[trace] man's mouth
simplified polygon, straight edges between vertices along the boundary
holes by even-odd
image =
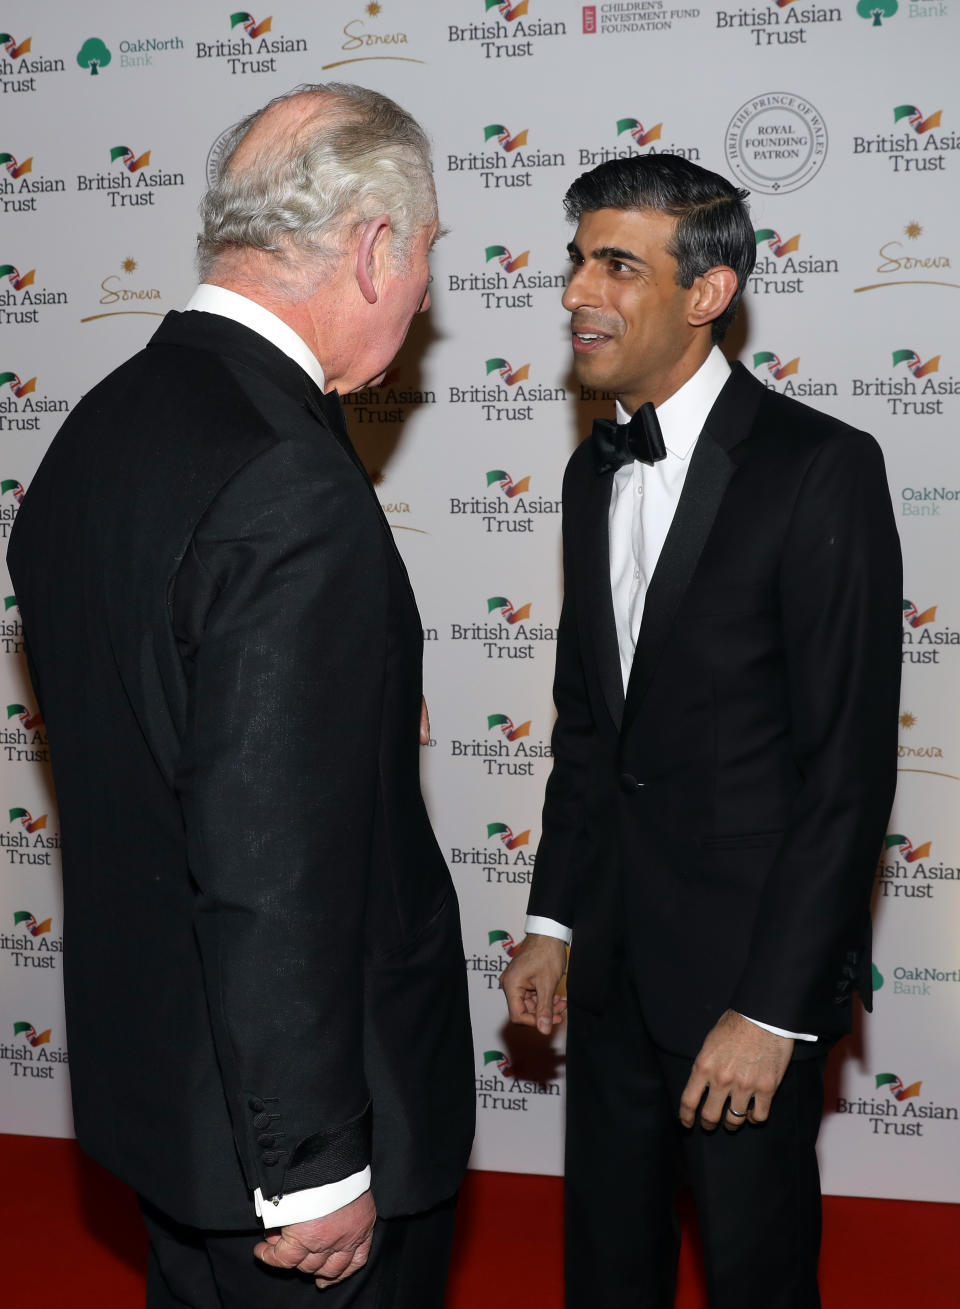
[[[574,330],[572,336],[572,343],[574,351],[578,353],[592,352],[602,348],[605,343],[611,339],[608,335],[597,332],[582,330]]]

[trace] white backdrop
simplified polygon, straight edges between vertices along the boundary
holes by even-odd
[[[190,293],[197,203],[220,133],[269,98],[303,81],[352,80],[384,90],[416,114],[432,133],[445,238],[435,252],[432,312],[419,322],[386,384],[349,398],[350,430],[375,479],[421,602],[434,739],[423,760],[430,809],[460,894],[475,1027],[479,1121],[477,1167],[539,1172],[560,1171],[562,1051],[538,1049],[508,1033],[496,981],[518,936],[536,847],[552,717],[550,687],[560,592],[558,498],[565,459],[609,401],[583,394],[570,374],[561,298],[566,241],[561,196],[574,176],[618,152],[674,150],[749,186],[760,259],[731,348],[757,376],[876,434],[883,444],[906,557],[901,787],[877,883],[875,1009],[834,1063],[822,1141],[825,1189],[842,1193],[958,1201],[960,940],[960,743],[955,706],[960,685],[960,602],[954,577],[960,467],[955,441],[960,399],[956,321],[960,243],[954,219],[960,174],[960,108],[954,66],[960,28],[957,3],[759,0],[729,8],[637,0],[582,5],[571,0],[452,0],[440,7],[403,0],[277,0],[283,8],[238,14],[226,3],[7,0],[0,35],[0,523],[5,536],[46,445],[83,391],[148,339],[165,310],[181,307]],[[71,1129],[60,977],[59,833],[43,728],[23,669],[16,602],[4,573],[0,624],[0,1131],[69,1136]],[[139,929],[112,921],[107,933]]]

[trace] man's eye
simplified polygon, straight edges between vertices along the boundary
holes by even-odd
[[[617,273],[626,271],[630,271],[629,266],[622,261],[618,260],[610,260],[610,270]]]

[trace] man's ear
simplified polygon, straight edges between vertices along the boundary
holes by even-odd
[[[727,266],[716,266],[695,279],[692,290],[693,294],[688,312],[688,323],[692,326],[702,326],[714,320],[724,312],[737,290],[737,276],[733,269]]]
[[[359,288],[364,299],[370,304],[375,304],[378,299],[377,285],[381,265],[386,256],[391,236],[391,224],[389,216],[384,214],[366,223],[361,232],[357,248],[355,272]]]

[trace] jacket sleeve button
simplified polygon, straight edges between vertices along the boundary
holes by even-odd
[[[631,774],[627,773],[620,774],[619,782],[620,788],[623,793],[628,794],[642,788],[644,784]]]
[[[275,1165],[279,1159],[279,1154],[274,1151],[265,1151],[261,1156],[261,1161],[263,1165],[269,1167]]]

